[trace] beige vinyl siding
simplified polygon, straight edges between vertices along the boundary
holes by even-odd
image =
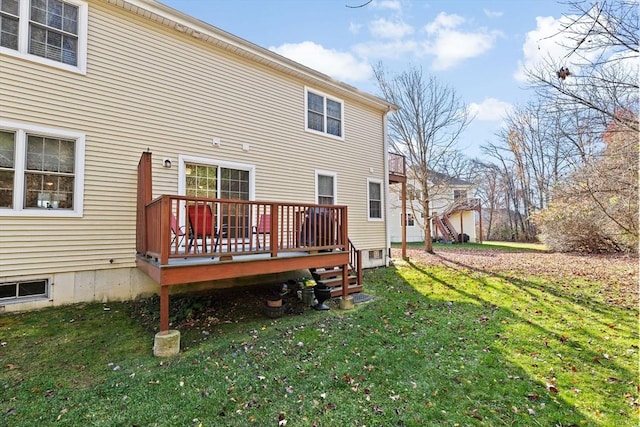
[[[0,277],[128,267],[134,267],[135,251],[136,167],[142,152],[150,149],[153,153],[154,195],[177,193],[179,154],[256,165],[256,200],[315,202],[314,169],[336,171],[338,179],[338,203],[349,205],[350,237],[363,249],[385,247],[384,223],[367,221],[367,177],[384,180],[382,112],[338,94],[330,94],[345,101],[345,140],[341,141],[312,134],[304,130],[304,82],[221,50],[212,45],[100,2],[89,1],[87,75],[82,75],[3,55],[0,85],[0,119],[84,133],[86,137],[84,211],[83,218],[61,218],[0,216]],[[160,167],[164,156],[173,160],[174,166],[169,169]],[[214,137],[222,140],[221,147],[213,147],[211,142]],[[242,151],[242,143],[251,144],[248,152]]]

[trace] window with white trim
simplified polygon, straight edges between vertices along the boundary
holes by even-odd
[[[318,204],[324,204],[331,205],[336,204],[336,182],[337,182],[335,173],[319,171],[316,171],[316,199]]]
[[[344,135],[343,122],[344,124],[344,104],[342,100],[330,97],[320,92],[310,90],[305,87],[305,108],[306,110],[305,127],[307,131],[315,132],[338,138],[343,139]]]
[[[84,167],[84,135],[32,126],[22,126],[0,122],[0,215],[13,215],[17,214],[32,215],[80,216],[82,212],[82,198],[83,178],[81,174]]]
[[[467,190],[453,190],[454,203],[455,202],[465,202],[467,199]]]
[[[84,73],[86,69],[86,57],[88,6],[84,1],[76,0],[0,0],[0,52],[23,57],[36,61]]]
[[[255,165],[224,161],[208,158],[179,155],[179,162],[180,180],[178,186],[179,194],[198,197],[239,200],[255,200]],[[249,228],[251,212],[248,205],[223,204],[221,210],[213,213],[220,219],[220,225],[224,237],[248,236],[251,232]]]
[[[0,302],[4,303],[13,301],[18,302],[22,300],[29,300],[39,298],[48,298],[49,286],[47,278],[42,280],[27,280],[11,282],[4,282],[0,283]]]
[[[415,219],[413,214],[411,213],[407,213],[405,214],[406,226],[414,226],[415,224]]]
[[[382,183],[380,180],[368,179],[368,220],[379,220],[383,219],[383,210],[382,187]]]

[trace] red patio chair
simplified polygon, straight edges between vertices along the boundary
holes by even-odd
[[[171,217],[171,227],[172,235],[171,246],[173,246],[177,239],[178,242],[178,248],[184,240],[186,234],[183,227],[179,227],[176,216],[172,212]]]
[[[189,241],[187,251],[188,253],[195,242],[196,244],[196,252],[198,246],[195,240],[198,239],[202,239],[204,252],[208,252],[208,244],[207,242],[209,238],[215,239],[214,242],[213,253],[217,250],[219,236],[216,230],[214,218],[210,204],[197,204],[187,206],[189,222]]]
[[[270,214],[263,214],[259,216],[259,217],[257,226],[253,226],[252,234],[256,235],[256,245],[259,250],[261,248],[259,235],[262,234],[263,236],[269,234],[270,236],[270,229],[271,223]]]

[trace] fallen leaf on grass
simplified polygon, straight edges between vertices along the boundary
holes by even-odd
[[[478,413],[478,409],[473,409],[471,413],[471,417],[479,420],[482,421],[483,419]]]
[[[278,426],[286,426],[287,422],[287,421],[284,414],[282,413],[281,412],[278,416]]]

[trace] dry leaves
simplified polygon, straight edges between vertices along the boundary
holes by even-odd
[[[531,275],[543,278],[552,278],[560,283],[578,280],[603,283],[603,287],[599,291],[607,303],[621,307],[636,308],[638,304],[638,286],[639,272],[638,257],[630,255],[585,255],[543,252],[505,252],[494,250],[477,250],[452,247],[445,250],[435,250],[435,254],[429,254],[422,249],[408,248],[407,254],[412,262],[428,265],[443,265],[472,272],[491,274],[508,274],[516,278],[520,278]],[[401,259],[400,249],[393,248],[391,253],[394,258]]]

